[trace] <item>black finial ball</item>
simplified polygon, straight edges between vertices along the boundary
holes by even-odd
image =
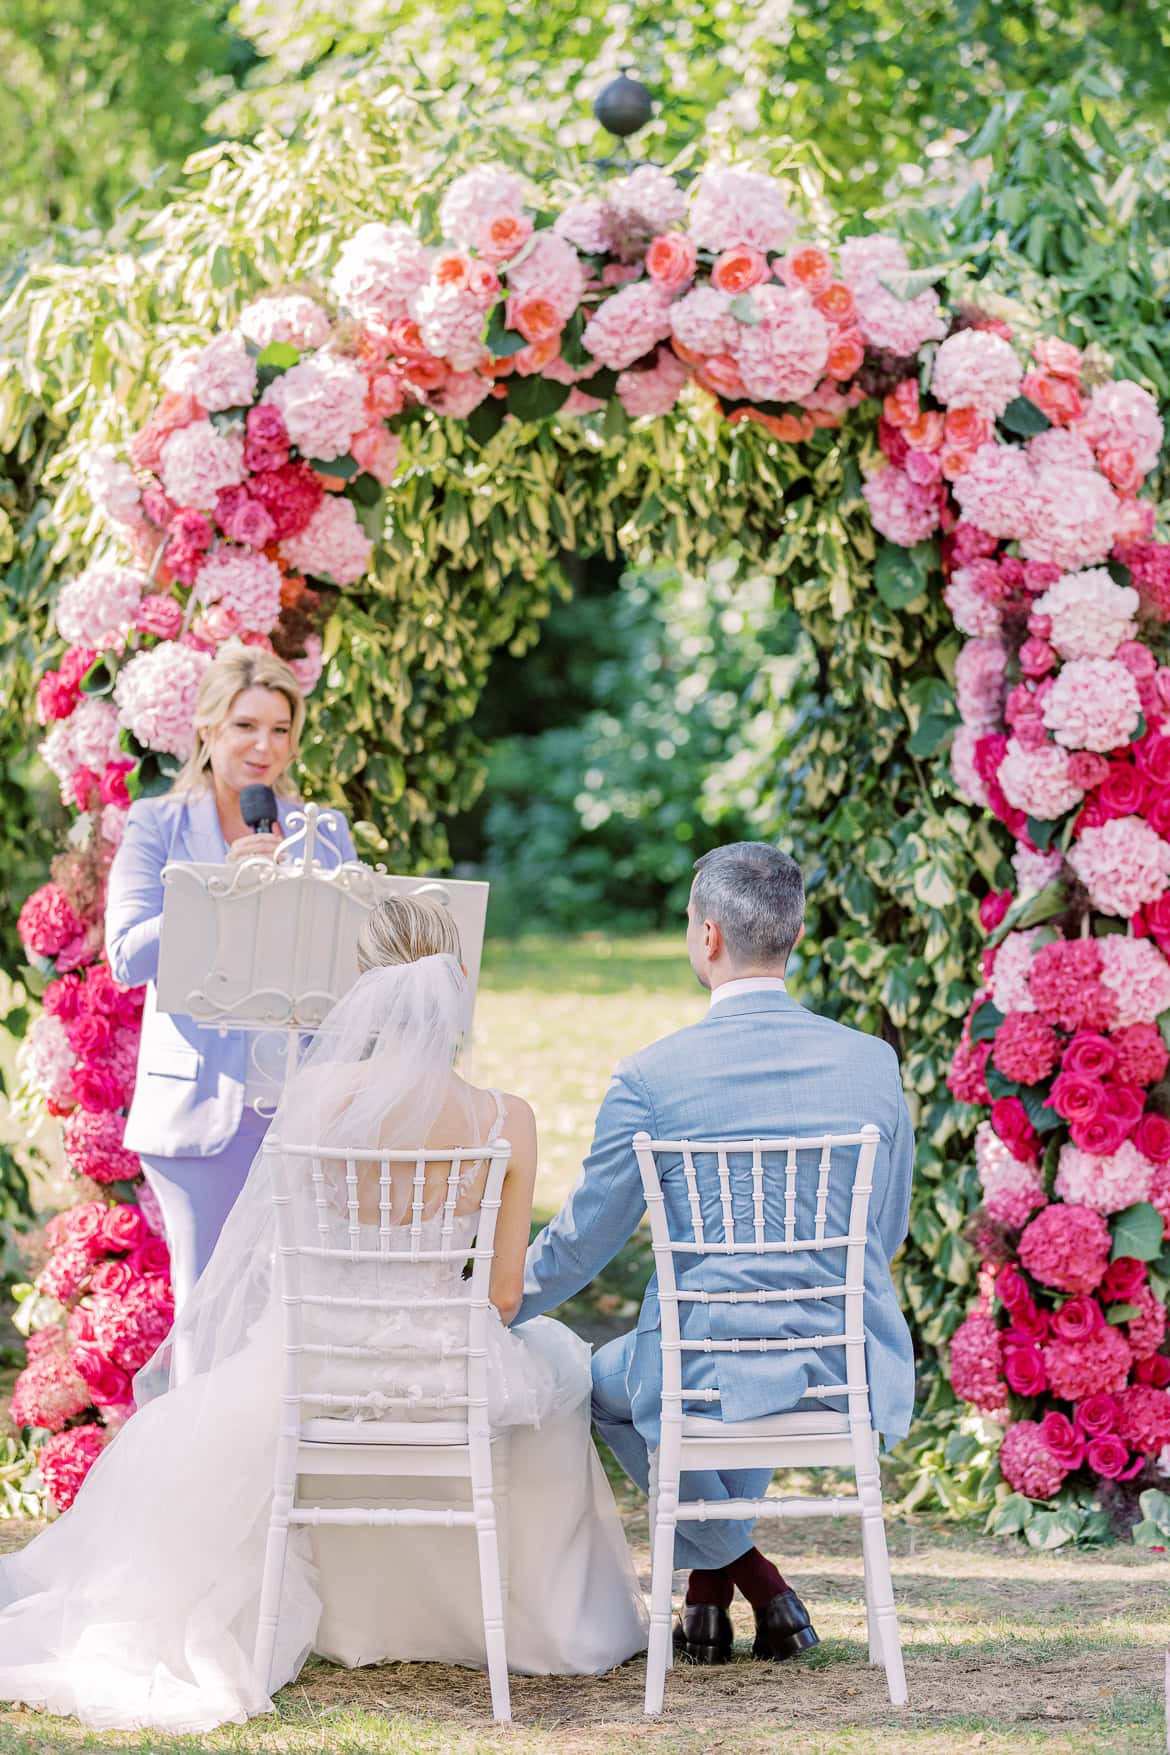
[[[642,83],[623,73],[606,85],[593,102],[593,112],[600,125],[616,137],[624,138],[637,132],[651,119],[653,108],[650,93]]]

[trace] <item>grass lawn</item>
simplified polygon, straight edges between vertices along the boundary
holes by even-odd
[[[314,1660],[277,1700],[277,1715],[199,1739],[140,1733],[89,1734],[74,1723],[0,1708],[0,1755],[60,1755],[114,1748],[140,1755],[195,1755],[195,1751],[343,1755],[385,1750],[396,1755],[717,1755],[967,1755],[1151,1755],[1166,1748],[1161,1698],[1168,1576],[1165,1558],[1121,1547],[1101,1552],[1045,1555],[927,1519],[892,1516],[889,1536],[911,1702],[903,1713],[889,1708],[883,1673],[867,1666],[858,1531],[851,1521],[796,1523],[767,1545],[809,1605],[824,1643],[801,1663],[774,1667],[750,1660],[750,1612],[737,1608],[737,1661],[724,1669],[671,1672],[662,1719],[643,1720],[641,1661],[600,1679],[513,1678],[514,1727],[493,1727],[484,1675],[441,1666],[410,1665],[348,1672]],[[488,949],[477,1008],[474,1078],[520,1091],[534,1103],[543,1143],[538,1206],[554,1211],[577,1174],[611,1070],[624,1053],[701,1017],[706,1002],[687,966],[680,935],[667,939],[493,942]],[[648,1268],[647,1251],[636,1244],[567,1315],[596,1336],[628,1326]],[[619,1483],[619,1497],[639,1572],[648,1586],[647,1519],[635,1493]],[[0,1523],[0,1548],[19,1548],[35,1526]]]

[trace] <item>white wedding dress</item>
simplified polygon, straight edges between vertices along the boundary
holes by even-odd
[[[0,1561],[0,1698],[75,1716],[91,1727],[201,1732],[272,1709],[269,1693],[252,1662],[280,1412],[281,1313],[272,1270],[271,1186],[261,1154],[184,1317],[183,1349],[193,1373],[144,1404],[98,1459],[72,1508],[21,1552]],[[615,1505],[591,1442],[589,1346],[546,1317],[509,1330],[493,1314],[489,1345],[489,1410],[493,1426],[509,1429],[509,1485],[501,1521],[509,1668],[532,1673],[598,1673],[646,1647],[646,1616]],[[275,1688],[293,1680],[310,1652],[350,1665],[402,1660],[485,1664],[475,1534],[470,1528],[326,1528],[291,1534],[273,1672]],[[445,1323],[467,1331],[459,1312],[388,1313],[372,1331],[368,1313],[352,1312],[352,1335],[330,1319],[327,1338],[418,1347],[402,1360],[351,1361],[354,1392],[363,1402],[335,1418],[379,1418],[372,1392],[392,1397],[441,1395],[459,1366],[444,1354]],[[449,1264],[433,1264],[429,1289],[415,1264],[386,1260],[345,1264],[352,1283],[330,1285],[336,1295],[451,1295],[463,1282]],[[450,1502],[459,1482],[395,1483],[347,1481],[348,1503],[423,1503],[429,1493]],[[458,1247],[471,1247],[478,1219],[474,1191],[455,1221]],[[419,1009],[400,1011],[405,978],[390,993],[397,1050]],[[300,1489],[304,1502],[328,1503],[337,1481],[307,1476]],[[356,1022],[367,1043],[383,1026],[384,1003],[370,1026],[368,990]],[[161,1370],[149,1366],[139,1382],[143,1395],[155,1393]],[[405,1257],[410,1229],[397,1226]]]

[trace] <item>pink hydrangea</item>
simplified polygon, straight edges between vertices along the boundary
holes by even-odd
[[[1078,430],[1097,452],[1127,451],[1132,453],[1139,476],[1145,476],[1154,468],[1160,454],[1164,433],[1163,425],[1154,396],[1128,379],[1103,383],[1092,392],[1084,417],[1078,424]]]
[[[965,723],[983,730],[991,729],[998,724],[1002,712],[1008,651],[1002,640],[993,638],[976,638],[968,641],[959,652],[955,665],[955,684],[959,713]]]
[[[1078,1205],[1050,1205],[1042,1210],[1026,1227],[1020,1239],[1019,1258],[1024,1268],[1044,1285],[1072,1293],[1089,1293],[1099,1284],[1109,1259],[1111,1238],[1104,1218],[1094,1209]],[[1108,1384],[1095,1384],[1094,1388],[1110,1388]]]
[[[1050,1389],[1060,1400],[1077,1401],[1098,1393],[1115,1394],[1125,1386],[1133,1360],[1132,1348],[1118,1328],[1103,1324],[1094,1331],[1069,1340],[1053,1339],[1044,1347],[1044,1361]],[[1081,1211],[1086,1209],[1052,1206],[1032,1222],[1033,1226],[1050,1214]]]
[[[588,321],[583,336],[583,346],[602,365],[618,371],[624,370],[648,353],[671,333],[670,316],[671,296],[651,281],[624,287],[604,302]]]
[[[243,432],[234,430],[221,435],[209,420],[199,419],[170,433],[162,445],[159,471],[163,486],[170,499],[178,505],[201,511],[211,511],[221,489],[239,485],[244,479]]]
[[[946,337],[935,354],[930,387],[936,400],[946,406],[972,408],[989,420],[996,420],[1020,393],[1024,371],[1011,345],[995,333],[968,328]]]
[[[289,666],[292,670],[304,694],[309,695],[316,686],[323,668],[323,651],[321,637],[315,634],[309,634],[305,641],[305,651],[302,657],[288,660]]]
[[[107,1435],[99,1425],[87,1424],[60,1433],[48,1439],[38,1452],[37,1464],[47,1491],[57,1511],[64,1512],[72,1505],[90,1469],[105,1445]]]
[[[409,226],[397,221],[393,225],[367,224],[343,245],[330,285],[338,301],[357,317],[389,323],[408,315],[410,300],[429,278],[431,257]]]
[[[234,331],[225,331],[197,351],[176,363],[163,379],[168,389],[191,394],[208,413],[252,405],[257,390],[257,369],[254,357],[248,351],[242,336]]]
[[[347,499],[325,495],[303,531],[281,543],[281,552],[287,564],[298,571],[343,587],[365,576],[369,568],[373,546],[358,521],[352,504]]]
[[[1145,1384],[1135,1384],[1121,1390],[1118,1396],[1117,1432],[1122,1439],[1144,1454],[1155,1455],[1170,1441],[1170,1391]]]
[[[1010,1426],[1004,1435],[998,1458],[1001,1475],[1012,1489],[1032,1499],[1048,1500],[1058,1493],[1069,1470],[1066,1464],[1055,1456],[1045,1443],[1039,1423],[1022,1419]]]
[[[1167,1329],[1167,1312],[1165,1306],[1154,1296],[1148,1285],[1141,1285],[1125,1301],[1136,1306],[1138,1313],[1125,1323],[1125,1330],[1134,1358],[1139,1361],[1150,1358],[1162,1345]]]
[[[993,1045],[993,1056],[996,1067],[1004,1076],[1026,1085],[1037,1084],[1053,1070],[1059,1056],[1059,1041],[1055,1032],[1035,1011],[1008,1012],[996,1032]]]
[[[600,255],[608,253],[614,246],[614,215],[607,203],[598,197],[584,197],[569,203],[558,215],[553,226],[554,235],[564,238],[584,253]]]
[[[984,808],[988,808],[988,794],[975,764],[975,748],[981,733],[974,727],[962,723],[956,729],[952,739],[950,754],[951,773],[956,787],[960,794],[970,802]]]
[[[1158,900],[1170,881],[1170,844],[1138,815],[1107,820],[1099,827],[1085,827],[1067,855],[1069,863],[1088,890],[1093,907],[1100,912],[1129,919],[1144,905]]]
[[[748,245],[764,253],[779,252],[796,230],[797,219],[787,205],[780,185],[767,174],[739,168],[713,168],[701,174],[692,193],[689,229],[698,247],[716,252]]]
[[[693,288],[671,305],[669,314],[672,333],[682,345],[693,352],[720,355],[729,353],[736,340],[739,325],[731,312],[731,295],[709,285]]]
[[[660,346],[654,367],[644,370],[622,372],[618,378],[617,393],[625,411],[631,418],[665,415],[674,406],[689,377],[688,369],[669,348]]]
[[[773,284],[758,287],[749,295],[759,320],[754,324],[739,324],[731,353],[737,364],[748,396],[764,401],[799,401],[813,392],[827,364],[831,341],[830,328],[807,295]]]
[[[916,486],[904,471],[890,465],[865,482],[863,490],[873,524],[880,534],[899,546],[910,547],[932,535],[939,523],[939,502],[936,488]]]
[[[56,883],[48,882],[35,891],[24,902],[17,919],[17,934],[28,952],[51,959],[83,935],[86,929],[63,890]]]
[[[35,1019],[23,1039],[18,1054],[18,1068],[24,1082],[47,1102],[60,1108],[72,1107],[71,1075],[75,1059],[64,1024],[57,1018],[44,1014]]]
[[[118,456],[113,446],[96,446],[86,454],[85,465],[86,485],[94,506],[117,523],[132,527],[139,523],[141,492],[132,468]]]
[[[302,294],[287,293],[262,296],[245,307],[239,318],[239,330],[260,351],[277,342],[289,344],[300,350],[312,350],[324,346],[331,336],[331,323],[327,312],[311,298]]]
[[[562,322],[567,322],[579,306],[585,291],[585,274],[576,251],[568,241],[549,230],[537,234],[528,253],[507,272],[510,299],[521,303],[533,299],[545,300],[556,312]]]
[[[1025,524],[1009,534],[1019,534],[1021,555],[1027,560],[1052,563],[1067,573],[1094,566],[1106,559],[1113,546],[1118,528],[1119,502],[1108,482],[1100,475],[1090,475],[1077,468],[1047,464],[1031,471],[1031,491]],[[975,515],[965,504],[968,517]]]
[[[1034,478],[1023,448],[991,442],[980,447],[975,453],[967,469],[951,486],[965,519],[990,535],[1005,539],[1016,539],[1031,527]]]
[[[954,1053],[946,1082],[953,1096],[960,1102],[985,1104],[991,1101],[985,1078],[985,1072],[990,1056],[990,1043],[986,1041],[972,1043],[966,1029]]]
[[[354,434],[366,425],[367,377],[349,360],[322,352],[298,363],[276,378],[263,394],[262,405],[277,408],[293,445],[308,459],[330,461],[347,453]]]
[[[1129,743],[1135,733],[1142,713],[1137,683],[1125,665],[1115,660],[1102,658],[1077,658],[1065,663],[1045,696],[1042,708],[1043,721],[1059,743],[1069,749],[1105,752]]]
[[[427,405],[440,415],[457,420],[463,420],[491,394],[492,382],[476,372],[450,372],[442,385],[427,395]],[[360,434],[354,442],[354,455],[357,456],[357,444],[365,436]],[[397,435],[386,433],[386,437],[397,440]],[[395,469],[397,462],[397,450],[395,456]]]
[[[622,243],[643,242],[677,227],[686,212],[687,196],[668,172],[659,167],[647,164],[639,166],[629,174],[606,185],[602,195],[618,235],[614,241],[620,249]]]
[[[1101,1030],[1109,1028],[1117,1021],[1117,999],[1101,978],[1103,967],[1102,947],[1107,940],[1091,939],[1057,940],[1040,947],[1035,954],[1028,977],[1028,984],[1034,1005],[1052,1022],[1065,1030]]]
[[[1112,658],[1121,644],[1134,639],[1136,634],[1135,618],[1139,605],[1139,594],[1131,586],[1118,586],[1104,568],[1097,568],[1063,576],[1033,603],[1033,614],[1047,617],[1051,623],[1048,640],[1065,659]]]
[[[324,498],[324,490],[312,469],[305,462],[288,462],[254,475],[249,485],[251,494],[260,501],[272,520],[277,541],[281,541],[300,534],[306,528]]]
[[[279,567],[265,556],[247,548],[224,545],[213,551],[204,562],[197,575],[196,588],[200,604],[220,603],[233,613],[240,629],[267,634],[280,616],[282,575]]]
[[[275,523],[264,504],[242,487],[224,489],[217,498],[215,517],[220,529],[231,541],[259,549],[265,547],[275,537]],[[202,566],[201,550],[190,556],[190,576],[186,582],[193,584]],[[173,564],[168,550],[168,564]]]
[[[1160,1031],[1154,1023],[1138,1021],[1115,1030],[1112,1037],[1112,1045],[1116,1053],[1115,1075],[1120,1083],[1143,1085],[1156,1083],[1162,1079],[1170,1062],[1170,1054],[1165,1045]]]
[[[1034,749],[1024,748],[1015,736],[1009,739],[1006,752],[998,770],[998,781],[1009,804],[1037,819],[1051,820],[1062,816],[1081,800],[1083,793],[1070,774],[1068,752],[1057,744],[1045,743]]]
[[[79,1109],[68,1118],[64,1127],[64,1144],[74,1172],[99,1183],[133,1180],[141,1174],[141,1167],[138,1155],[124,1147],[125,1116],[112,1112],[92,1113]]]
[[[1153,1022],[1170,1007],[1170,963],[1153,941],[1116,934],[1110,934],[1096,941],[1100,950],[1103,984],[1116,999],[1115,1025],[1119,1027]]]
[[[1040,928],[1030,928],[1024,931],[1009,932],[996,950],[989,986],[991,999],[1002,1014],[1036,1011],[1030,988],[1030,976]]]
[[[55,1331],[52,1344],[43,1347],[15,1380],[8,1413],[15,1426],[41,1428],[53,1433],[60,1432],[69,1421],[90,1407],[92,1399],[89,1387],[68,1358],[63,1331]]]
[[[107,699],[83,699],[69,718],[56,724],[40,745],[38,754],[60,781],[62,800],[69,805],[77,802],[72,795],[73,775],[81,768],[99,776],[108,763],[118,756],[119,723],[116,710]]]
[[[1096,462],[1091,446],[1081,437],[1067,428],[1053,426],[1029,439],[1024,446],[1028,459],[1034,470],[1049,465],[1092,474],[1096,472]]]
[[[1102,1156],[1081,1150],[1071,1143],[1061,1147],[1055,1191],[1060,1199],[1071,1204],[1091,1208],[1102,1214],[1111,1214],[1148,1198],[1154,1168],[1141,1154],[1129,1139],[1110,1155]]]
[[[173,1318],[173,1302],[166,1282],[157,1278],[133,1280],[122,1293],[100,1295],[94,1298],[92,1313],[94,1340],[104,1353],[117,1365],[129,1372],[137,1371],[147,1362],[166,1336]]]
[[[1063,866],[1063,855],[1057,850],[1042,853],[1020,845],[1013,854],[1011,863],[1017,879],[1017,891],[1022,896],[1040,891],[1059,874]]]
[[[128,568],[114,565],[94,565],[62,586],[56,605],[56,624],[62,637],[71,644],[99,650],[111,647],[121,647],[134,624],[136,613],[146,582],[141,574]]]
[[[1038,1165],[1018,1160],[998,1137],[988,1122],[981,1122],[976,1132],[976,1165],[983,1191],[985,1210],[991,1219],[1011,1229],[1021,1229],[1036,1209],[1045,1204],[1043,1178]]]
[[[973,567],[956,568],[944,590],[944,600],[959,631],[976,638],[995,639],[1001,634],[1003,624],[1002,611],[997,601],[980,588],[978,571]]]
[[[992,1415],[1006,1410],[1008,1396],[1003,1374],[1002,1342],[993,1319],[982,1310],[974,1310],[959,1326],[950,1344],[950,1373],[955,1395]]]
[[[498,165],[484,165],[458,177],[446,189],[439,208],[439,225],[444,238],[474,249],[481,249],[492,222],[501,216],[520,213],[525,204],[525,190],[522,178]]]
[[[351,453],[361,470],[371,475],[383,487],[388,486],[394,478],[401,450],[401,439],[382,425],[366,428],[355,436],[351,444]],[[471,406],[477,406],[481,396]],[[484,380],[476,380],[483,386]]]
[[[843,241],[840,252],[841,278],[854,296],[860,333],[867,345],[907,357],[915,355],[926,342],[942,339],[947,326],[940,315],[937,293],[929,290],[905,301],[883,284],[886,279],[896,282],[910,271],[903,245],[895,238],[877,234]]]
[[[136,655],[119,671],[114,698],[123,723],[142,746],[186,760],[193,746],[193,719],[197,692],[210,660],[207,654],[172,641]]]
[[[411,313],[418,323],[423,345],[438,358],[447,360],[455,371],[465,372],[475,367],[482,356],[484,319],[482,307],[466,288],[455,285],[441,285],[429,280],[411,299]]]

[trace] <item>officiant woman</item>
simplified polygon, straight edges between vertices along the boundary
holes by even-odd
[[[111,868],[106,915],[106,949],[113,975],[126,985],[147,985],[135,1091],[125,1131],[125,1145],[140,1154],[145,1176],[162,1209],[178,1312],[211,1254],[264,1135],[268,1120],[244,1102],[248,1044],[244,1031],[202,1027],[189,1016],[159,1012],[156,993],[163,900],[162,868],[171,860],[215,863],[274,853],[289,812],[298,804],[291,774],[305,718],[304,698],[291,668],[268,651],[229,642],[206,671],[196,702],[193,752],[168,793],[135,801],[128,815],[125,836]],[[268,785],[277,795],[279,822],[272,834],[252,834],[241,815],[240,790],[251,785]],[[321,825],[318,854],[326,864],[355,858],[348,827],[341,818],[331,835]]]

